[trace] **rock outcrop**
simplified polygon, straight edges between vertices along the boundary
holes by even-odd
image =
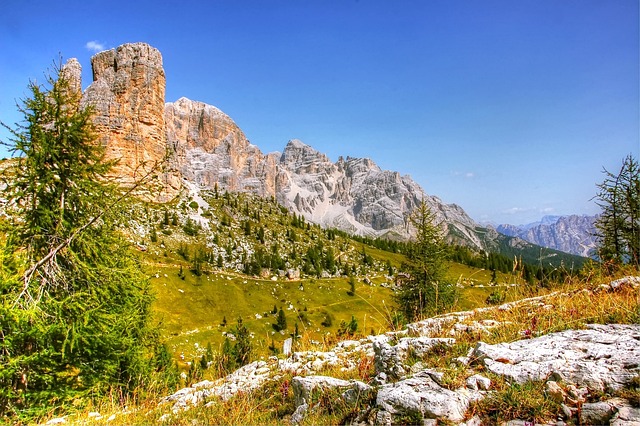
[[[262,196],[275,196],[280,203],[314,223],[368,236],[405,239],[412,234],[406,217],[423,199],[428,203],[451,236],[478,248],[485,248],[475,232],[477,226],[459,206],[446,204],[436,197],[427,195],[411,178],[395,172],[381,170],[372,160],[348,157],[333,163],[324,155],[298,140],[290,140],[282,154],[265,154],[249,142],[242,131],[229,116],[213,106],[183,98],[165,104],[165,76],[160,52],[145,43],[133,43],[99,53],[92,58],[94,80],[84,93],[83,102],[95,108],[95,125],[108,158],[118,160],[114,173],[123,183],[130,184],[146,174],[156,165],[166,160],[161,174],[162,192],[152,197],[158,201],[165,201],[177,194],[183,179],[203,189],[250,192]],[[67,66],[70,74],[79,77],[72,80],[79,87],[80,64],[72,60]]]
[[[80,64],[76,58],[70,58],[64,65],[61,70],[62,75],[69,85],[69,89],[77,96],[81,96],[82,92],[82,85],[81,74],[82,68]]]
[[[463,368],[465,378],[454,386],[446,380],[447,373],[414,361],[429,355],[436,347],[438,352],[455,344],[456,339],[497,326],[509,327],[510,323],[489,322],[478,317],[491,310],[507,312],[513,309],[547,309],[548,295],[508,303],[500,306],[447,314],[411,324],[406,329],[358,340],[343,341],[330,351],[295,352],[287,359],[272,358],[252,363],[216,382],[205,381],[183,389],[163,400],[170,405],[174,414],[198,404],[216,404],[216,398],[226,399],[240,392],[248,392],[290,373],[296,408],[290,419],[293,424],[302,423],[309,412],[318,408],[321,393],[328,399],[340,399],[340,403],[360,408],[354,423],[388,425],[406,422],[433,425],[442,423],[464,425],[483,425],[483,420],[468,413],[471,403],[485,398],[493,392],[491,380],[485,376],[487,371],[512,383],[531,381],[545,382],[547,395],[561,404],[564,421],[586,424],[631,425],[640,422],[640,408],[632,406],[625,398],[612,398],[599,401],[587,401],[587,395],[619,391],[640,376],[640,324],[590,325],[581,330],[568,330],[514,342],[490,345],[480,341],[467,355],[452,360]],[[370,359],[375,366],[375,375],[368,384],[355,380],[344,380],[322,375],[326,368],[349,370],[360,368],[363,359]],[[639,291],[640,277],[626,277],[601,286],[595,290],[578,290],[576,294],[600,292]],[[513,426],[530,424],[523,420],[511,420],[504,424]],[[171,414],[166,414],[162,420],[171,421]],[[443,334],[451,336],[446,338],[436,337]],[[552,424],[567,424],[561,421]]]
[[[397,172],[380,169],[371,159],[365,158],[340,157],[336,163],[331,162],[328,157],[300,141],[295,139],[288,142],[280,159],[281,168],[278,201],[312,222],[362,235],[395,239],[405,239],[413,234],[408,219],[409,214],[424,200],[434,212],[453,242],[469,244],[480,249],[484,245],[475,232],[477,225],[458,205],[443,203],[439,198],[426,194],[422,188],[408,176],[402,176]]]
[[[511,382],[520,383],[545,380],[553,378],[557,381],[578,386],[585,386],[592,390],[607,392],[618,391],[640,372],[640,327],[636,325],[606,325],[591,324],[584,330],[572,330],[547,335],[534,339],[494,345],[490,345],[480,342],[472,355],[481,361],[487,369],[493,373],[508,378]]]
[[[202,188],[242,192],[249,192],[262,196],[275,196],[276,190],[277,155],[265,155],[254,145],[250,144],[241,130],[230,117],[215,107],[201,102],[193,101],[183,97],[173,103],[167,103],[164,110],[166,128],[167,142],[172,153],[171,161],[173,168],[179,171],[182,178],[194,183]]]
[[[409,177],[395,172],[381,170],[372,160],[355,158],[340,159],[334,164],[327,156],[298,140],[289,141],[282,154],[264,154],[247,140],[244,134],[231,118],[215,107],[181,97],[177,102],[166,104],[165,113],[167,141],[170,148],[172,169],[178,170],[181,177],[204,189],[250,192],[262,196],[274,196],[281,204],[314,223],[362,235],[395,239],[407,239],[412,233],[406,217],[424,198],[456,243],[466,243],[478,248],[485,248],[475,231],[478,225],[458,206],[445,204],[439,198],[427,195],[420,186]]]
[[[144,43],[123,44],[111,50],[101,52],[92,57],[93,82],[84,92],[83,103],[94,107],[95,113],[94,121],[101,143],[105,146],[107,158],[119,160],[112,173],[125,184],[131,184],[146,175],[165,160],[167,153],[167,146],[164,119],[165,87],[165,76],[160,51]],[[163,193],[153,198],[166,201],[178,192],[179,180],[175,173],[163,173]]]

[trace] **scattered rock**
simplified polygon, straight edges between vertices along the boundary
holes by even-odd
[[[561,404],[565,402],[566,392],[559,386],[557,382],[553,381],[549,381],[545,384],[546,388],[545,391],[549,397],[550,397],[556,402]]]
[[[305,402],[299,405],[298,405],[291,417],[291,423],[295,425],[301,423],[304,418],[305,417],[309,407],[307,403]]]
[[[546,335],[538,338],[494,345],[478,342],[473,355],[482,362],[489,371],[504,376],[517,383],[523,383],[529,380],[540,381],[552,376],[561,379],[564,383],[582,386],[601,391],[620,389],[640,372],[640,325],[595,325],[589,325],[586,330],[571,330]]]
[[[467,378],[466,383],[467,387],[472,390],[489,390],[491,385],[491,380],[479,374],[475,374]]]
[[[271,368],[266,368],[268,364],[264,361],[257,361],[242,367],[224,378],[214,382],[208,381],[203,381],[195,384],[191,387],[184,388],[165,398],[160,402],[165,403],[173,403],[172,411],[176,412],[184,410],[188,410],[191,406],[198,405],[208,398],[213,397],[218,397],[224,400],[227,400],[239,392],[248,392],[258,388],[271,378]]]
[[[315,376],[301,377],[297,376],[292,379],[292,386],[294,394],[296,409],[291,419],[292,423],[296,424],[301,422],[308,411],[309,407],[313,405],[314,397],[320,394],[335,392],[340,392],[343,400],[348,404],[354,404],[363,397],[364,394],[372,389],[370,385],[354,380],[348,381],[326,376]]]
[[[246,392],[257,388],[283,372],[293,373],[292,385],[297,408],[290,419],[293,424],[303,422],[308,411],[313,409],[316,393],[332,392],[348,404],[355,404],[367,394],[376,398],[374,403],[355,417],[355,423],[389,425],[409,419],[428,425],[443,421],[466,426],[480,426],[483,422],[477,417],[463,422],[469,403],[483,398],[490,392],[491,380],[481,374],[473,374],[474,363],[481,363],[488,371],[518,383],[530,380],[546,380],[546,393],[561,404],[563,417],[569,422],[578,421],[582,424],[607,424],[624,426],[640,424],[640,409],[631,407],[627,401],[619,399],[589,403],[585,402],[591,390],[604,391],[618,391],[640,372],[640,325],[590,325],[584,330],[570,330],[515,342],[491,345],[480,342],[464,356],[456,360],[469,368],[466,386],[453,390],[443,386],[444,372],[430,368],[423,358],[439,346],[447,347],[455,343],[454,338],[438,338],[416,334],[446,333],[450,330],[469,331],[454,324],[462,322],[472,326],[492,327],[500,324],[484,321],[469,321],[470,317],[489,307],[470,312],[450,314],[409,325],[406,330],[369,337],[360,341],[350,340],[340,342],[330,351],[293,352],[288,359],[270,358],[268,362],[261,361],[247,365],[219,381],[204,381],[179,391],[165,399],[176,413],[213,397],[228,399],[240,391]],[[376,374],[369,384],[316,375],[329,365],[346,370],[356,368],[363,356],[373,358]],[[526,304],[538,309],[546,304],[540,297],[512,303],[511,307]],[[533,425],[523,420],[512,420],[504,425]],[[554,425],[565,425],[559,419]],[[217,403],[213,400],[206,405]]]
[[[601,425],[608,424],[610,419],[612,418],[616,410],[613,406],[606,402],[596,402],[594,403],[586,403],[582,405],[580,412],[580,424],[593,425]]]
[[[373,347],[375,363],[375,369],[377,373],[384,372],[390,379],[395,380],[400,378],[407,374],[410,369],[404,363],[409,356],[420,358],[426,355],[434,348],[440,345],[444,345],[449,346],[455,343],[455,339],[449,338],[432,338],[428,337],[402,338],[396,342],[395,340],[385,335],[381,335],[373,339]]]
[[[640,407],[633,407],[627,404],[625,404],[617,408],[619,409],[611,420],[610,425],[613,426],[635,426],[640,425]]]
[[[636,289],[640,288],[640,276],[627,276],[620,279],[611,282],[607,285],[610,289],[615,291],[620,290],[626,287],[627,288]]]
[[[392,424],[394,420],[404,417],[427,419],[443,418],[453,422],[461,422],[471,401],[482,399],[483,394],[465,389],[454,391],[443,388],[429,375],[425,374],[382,386],[377,395],[376,404],[382,413],[379,413],[379,423],[388,425]]]
[[[364,392],[371,387],[359,381],[348,381],[326,376],[313,376],[301,377],[297,376],[292,379],[292,385],[296,406],[299,406],[307,402],[311,402],[312,392],[316,391],[325,392],[335,390],[343,391],[350,390],[354,390],[357,392]]]

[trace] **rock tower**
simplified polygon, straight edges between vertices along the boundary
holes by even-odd
[[[130,184],[144,176],[160,164],[166,165],[168,150],[164,118],[165,96],[165,76],[160,51],[144,43],[123,44],[114,49],[101,52],[92,57],[93,83],[86,89],[82,102],[93,106],[95,110],[94,120],[100,141],[106,148],[106,156],[110,159],[117,159],[118,163],[112,173],[124,184]],[[154,200],[163,201],[172,198],[179,188],[179,179],[176,172],[158,170],[159,182],[159,193],[155,191],[150,195]]]

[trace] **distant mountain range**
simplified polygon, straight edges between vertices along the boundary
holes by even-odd
[[[592,257],[596,248],[595,223],[597,216],[575,215],[567,216],[545,216],[538,222],[518,226],[503,224],[494,227],[497,231],[505,235],[516,237],[537,245],[585,257]]]
[[[163,163],[168,166],[159,175],[161,191],[153,194],[155,201],[169,201],[182,191],[185,183],[204,189],[252,193],[264,197],[273,197],[283,206],[317,224],[365,236],[404,240],[413,234],[408,218],[415,207],[424,200],[435,214],[446,232],[449,242],[487,251],[501,251],[510,255],[524,251],[540,256],[539,250],[519,237],[506,236],[489,227],[478,225],[459,205],[443,203],[438,197],[428,194],[411,178],[394,171],[382,170],[369,158],[340,158],[334,163],[325,155],[296,139],[290,140],[282,153],[265,154],[248,140],[242,131],[230,117],[214,106],[184,98],[165,104],[165,76],[160,51],[144,43],[133,43],[96,54],[91,60],[94,80],[82,95],[82,102],[94,107],[96,128],[108,158],[117,158],[119,162],[114,173],[125,185],[151,170],[152,164]],[[81,68],[77,60],[72,59],[62,68],[76,90],[81,88]],[[556,252],[552,257],[561,258]]]

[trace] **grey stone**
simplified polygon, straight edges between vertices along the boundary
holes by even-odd
[[[608,424],[610,419],[612,418],[615,412],[613,407],[608,402],[596,402],[592,403],[584,403],[580,411],[580,418],[581,424],[595,425]]]
[[[355,381],[348,381],[326,376],[311,376],[305,377],[297,376],[292,379],[292,385],[296,407],[311,401],[313,391],[325,392],[334,390],[343,391],[352,390],[356,393],[363,392],[371,387],[361,382]],[[347,393],[346,398],[352,399],[356,397],[353,393]]]
[[[452,391],[441,387],[427,374],[383,386],[377,393],[376,404],[380,410],[388,413],[392,418],[407,415],[418,415],[425,419],[432,419],[443,418],[455,422],[462,421],[470,402],[482,398],[482,394],[466,390]]]
[[[412,369],[404,363],[411,354],[419,358],[424,356],[431,350],[438,345],[444,344],[449,346],[455,343],[455,339],[447,338],[411,337],[401,338],[396,342],[386,336],[376,336],[377,338],[373,340],[373,345],[375,365],[376,372],[384,372],[391,379],[399,379],[408,373]]]
[[[382,372],[379,372],[373,379],[371,383],[375,386],[381,386],[387,383],[387,377],[386,373]]]
[[[601,325],[593,324],[585,330],[571,330],[546,335],[538,338],[494,345],[479,342],[474,351],[474,356],[482,361],[488,370],[518,383],[523,383],[529,380],[543,380],[551,376],[561,379],[565,384],[572,384],[602,391],[620,389],[636,375],[640,372],[640,325]]]
[[[346,403],[354,405],[361,399],[363,395],[372,390],[372,387],[360,381],[354,380],[350,381],[352,388],[348,389],[342,394],[342,398]]]
[[[566,419],[571,419],[574,415],[577,410],[578,409],[572,409],[572,408],[565,404],[561,404],[561,409],[563,414]]]
[[[626,287],[634,289],[640,288],[640,276],[627,276],[620,279],[612,281],[608,285],[610,289],[614,290],[618,290]]]
[[[216,396],[224,400],[231,398],[239,392],[247,392],[258,388],[264,384],[271,376],[271,370],[267,368],[267,363],[263,361],[256,361],[238,369],[224,378],[214,382],[206,380],[195,384],[191,387],[184,388],[162,399],[160,403],[173,403],[172,410],[174,412],[186,410],[201,403],[207,398],[212,396]]]
[[[559,386],[557,382],[549,380],[545,385],[545,392],[556,402],[561,403],[565,402],[566,392]]]
[[[640,407],[633,407],[629,405],[624,405],[619,407],[617,412],[610,422],[610,426],[636,426],[640,425]]]
[[[477,416],[475,416],[465,422],[461,423],[460,422],[460,426],[483,426],[483,423],[481,418]]]
[[[298,424],[303,421],[305,417],[309,407],[307,403],[303,402],[302,404],[298,405],[291,417],[291,423],[294,424]]]
[[[491,383],[490,379],[478,374],[476,374],[467,378],[466,383],[467,387],[472,390],[489,390]]]

